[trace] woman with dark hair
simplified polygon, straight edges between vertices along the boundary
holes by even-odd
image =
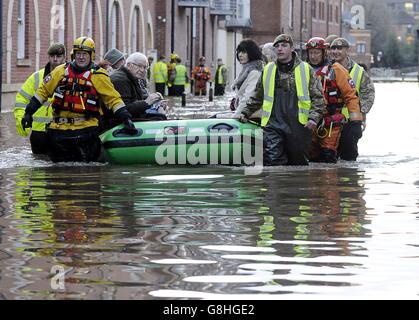
[[[217,118],[235,117],[241,114],[242,109],[246,106],[247,101],[254,89],[262,73],[264,65],[262,58],[262,53],[259,47],[255,41],[251,39],[243,39],[238,45],[236,49],[236,58],[242,66],[242,69],[240,73],[233,83],[232,88],[235,92],[235,96],[230,104],[230,108],[234,113],[222,114],[217,115]],[[250,118],[261,118],[261,110],[257,110]]]

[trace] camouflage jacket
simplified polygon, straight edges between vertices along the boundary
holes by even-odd
[[[325,108],[325,104],[323,95],[321,82],[315,74],[314,70],[310,66],[310,72],[309,93],[311,100],[311,109],[309,113],[309,118],[317,123],[319,122],[323,115],[323,112]],[[263,77],[263,73],[262,73],[255,88],[246,105],[242,112],[246,117],[248,117],[258,110],[262,108],[264,98]],[[292,92],[296,95],[296,91],[295,76],[294,70],[302,61],[295,52],[293,53],[294,57],[294,64],[293,69],[289,72],[287,76],[288,81],[287,88],[293,88]],[[278,67],[275,82],[282,76],[277,77],[280,72]]]
[[[362,113],[367,114],[373,106],[375,98],[375,90],[374,85],[368,72],[364,70],[363,77],[362,75],[360,90],[359,94],[360,104],[360,108]],[[346,66],[344,67],[349,71],[347,72],[351,72],[352,68],[354,67],[355,61],[348,57],[348,62]]]

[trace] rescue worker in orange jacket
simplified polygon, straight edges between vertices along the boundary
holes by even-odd
[[[194,89],[195,95],[197,96],[202,95],[206,96],[206,89],[207,83],[210,79],[211,77],[211,73],[208,67],[205,66],[206,58],[204,57],[200,57],[199,60],[199,65],[194,68],[192,72],[192,80],[193,78],[195,84]]]
[[[305,44],[307,52],[309,64],[313,67],[322,84],[324,98],[326,102],[326,110],[324,111],[323,118],[318,127],[313,133],[313,142],[310,154],[310,160],[316,162],[337,163],[337,151],[340,135],[342,131],[343,124],[349,121],[349,125],[361,131],[362,119],[362,115],[360,109],[359,99],[356,92],[355,85],[346,69],[339,64],[328,60],[326,52],[327,45],[324,39],[319,37],[313,37]],[[342,113],[342,109],[346,105],[349,111],[349,120]]]
[[[101,147],[101,142],[99,138],[99,117],[102,113],[100,100],[124,123],[124,129],[126,133],[133,134],[137,132],[120,94],[116,91],[109,78],[107,71],[99,67],[94,63],[95,43],[90,37],[80,37],[75,40],[73,44],[74,61],[59,66],[53,70],[50,75],[45,78],[42,84],[26,107],[25,115],[22,121],[22,128],[31,127],[33,120],[32,116],[47,99],[52,96],[53,119],[47,131],[47,136],[49,148],[48,153],[51,160],[55,162],[62,161],[77,161],[88,162],[95,161],[99,158]]]

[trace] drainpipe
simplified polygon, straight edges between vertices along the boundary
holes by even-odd
[[[0,112],[1,114],[2,98],[2,89],[3,69],[3,50],[0,50]],[[2,48],[6,47],[3,45],[3,1],[0,5],[0,44]]]
[[[175,39],[175,0],[172,0],[171,3],[171,53],[175,52],[174,51]]]
[[[106,9],[105,28],[105,53],[108,52],[109,48],[109,13],[109,0],[106,0]]]
[[[202,56],[206,56],[205,52],[206,50],[206,25],[205,12],[205,8],[202,8],[202,35]]]

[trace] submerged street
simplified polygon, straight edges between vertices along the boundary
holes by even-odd
[[[376,83],[376,102],[368,115],[367,127],[359,144],[359,157],[357,162],[340,161],[336,164],[312,164],[307,167],[269,167],[254,175],[245,174],[244,168],[236,166],[118,166],[105,163],[85,164],[81,163],[53,164],[46,159],[33,156],[27,139],[16,136],[13,112],[1,112],[0,117],[0,299],[315,299],[418,299],[419,291],[419,158],[419,88],[417,83]],[[229,95],[209,103],[207,99],[189,100],[187,106],[182,108],[178,99],[171,102],[169,118],[204,118],[228,108]]]

